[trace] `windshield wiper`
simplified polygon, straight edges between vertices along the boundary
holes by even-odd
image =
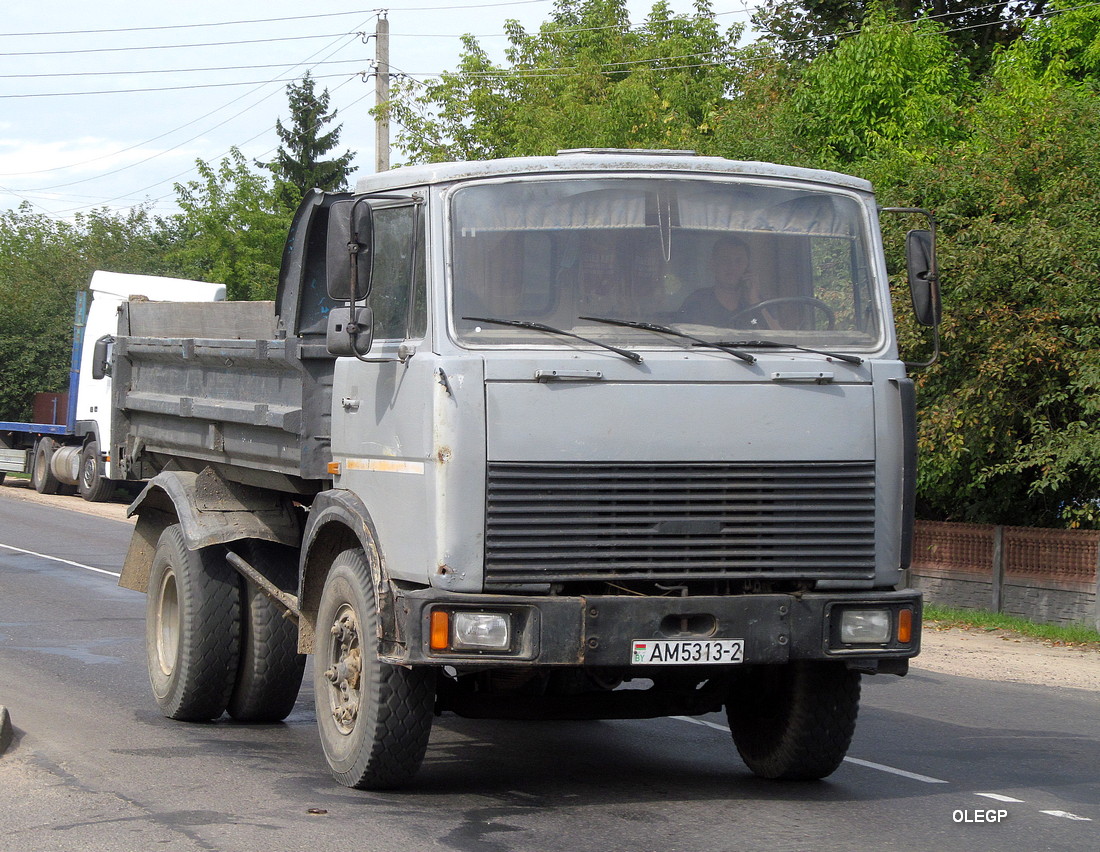
[[[731,347],[739,344],[714,343],[679,331],[667,326],[645,322],[588,316],[581,316],[579,319],[619,326],[639,329],[668,335],[692,341],[697,345],[717,349],[725,352],[751,364],[756,362],[756,357],[748,353],[742,352]]]
[[[790,349],[817,354],[860,366],[864,361],[860,357],[848,354],[819,350],[798,345],[761,340],[746,340],[748,341],[720,342],[724,346],[734,346]]]
[[[479,317],[463,316],[463,320],[496,324],[532,330],[569,337],[612,351],[636,363],[640,363],[643,359],[641,355],[635,352],[617,347],[600,341],[581,336],[569,331],[540,323],[528,321],[499,319],[487,317]]]

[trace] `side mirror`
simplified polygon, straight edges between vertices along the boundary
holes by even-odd
[[[329,311],[326,338],[327,351],[333,356],[365,356],[370,350],[373,340],[373,310],[369,307],[352,307],[334,308]]]
[[[111,375],[111,354],[115,338],[111,335],[105,335],[96,340],[94,347],[91,369],[93,379],[98,380]]]
[[[365,300],[370,293],[373,267],[373,211],[363,198],[353,201],[332,203],[329,213],[326,249],[326,285],[328,295],[332,300],[348,302]]]
[[[924,326],[938,326],[941,316],[941,306],[936,269],[934,239],[931,230],[912,230],[906,236],[906,254],[908,278],[914,311],[917,321]]]

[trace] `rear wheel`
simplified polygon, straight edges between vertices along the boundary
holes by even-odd
[[[56,494],[60,486],[60,482],[50,469],[50,463],[56,444],[51,438],[41,438],[35,446],[32,467],[32,483],[37,492],[43,494]]]
[[[225,550],[219,546],[188,550],[180,525],[174,524],[165,529],[158,541],[149,576],[146,622],[147,665],[154,697],[166,717],[186,721],[205,721],[219,717],[225,710],[234,685],[238,666],[240,593],[237,575],[224,559]]]
[[[734,742],[744,762],[757,776],[779,780],[814,780],[826,777],[838,768],[846,753],[854,732],[860,694],[860,675],[839,663],[798,662],[780,666],[764,666],[740,673],[731,690],[726,706],[728,720]]]
[[[379,662],[378,615],[368,561],[361,550],[346,550],[335,558],[323,588],[317,619],[317,655],[313,664],[317,724],[326,758],[336,780],[347,786],[362,789],[386,789],[402,785],[416,774],[426,750],[433,716],[435,672],[427,668],[408,669]]]
[[[228,714],[240,722],[269,723],[283,721],[292,711],[301,685],[306,657],[297,652],[297,628],[295,623],[284,617],[285,610],[254,584],[241,577],[241,644],[240,665],[235,686],[227,707]],[[244,559],[282,590],[295,592],[297,577],[297,551],[271,542],[254,540],[247,543],[242,555]]]
[[[81,455],[80,479],[78,485],[78,490],[83,499],[90,502],[102,502],[108,499],[113,493],[115,489],[114,482],[101,475],[101,466],[97,441],[91,440],[85,446]]]

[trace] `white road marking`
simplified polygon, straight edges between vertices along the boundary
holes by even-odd
[[[845,756],[844,761],[857,765],[931,784],[945,784],[950,782],[868,761]],[[711,728],[728,733],[729,727],[701,719],[682,716],[672,716],[673,719]]]
[[[726,726],[704,720],[691,717],[681,716],[673,716],[672,719],[715,729],[728,734],[730,729]]]
[[[843,761],[868,768],[874,769],[925,783],[934,784],[946,784],[950,782],[911,772],[860,759],[849,757],[845,757]]]
[[[60,558],[0,543],[0,548],[3,548],[20,553],[37,557],[94,572],[118,578],[120,573],[98,568],[73,561]]]
[[[1056,810],[1042,810],[1041,813],[1057,817],[1078,821],[1092,821],[1091,818],[1079,816],[1066,811]]]
[[[976,795],[1002,802],[1009,803],[1026,803],[1022,800],[1001,794],[994,793],[978,792]]]

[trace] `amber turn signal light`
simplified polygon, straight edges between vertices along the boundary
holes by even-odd
[[[912,641],[913,613],[912,609],[901,609],[898,614],[897,631],[897,642],[907,644]]]
[[[431,650],[436,651],[446,650],[449,646],[450,640],[450,622],[449,613],[444,610],[433,610],[430,617],[430,638],[429,642]]]

